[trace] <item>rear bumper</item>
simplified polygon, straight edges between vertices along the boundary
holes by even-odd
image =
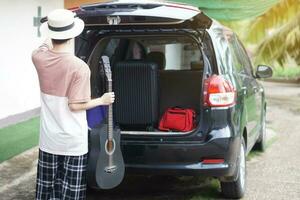
[[[234,167],[232,165],[230,168],[229,164],[225,163],[221,164],[215,164],[205,165],[201,163],[196,163],[198,164],[185,164],[179,165],[181,164],[173,165],[137,165],[127,164],[126,167],[126,173],[131,174],[164,175],[190,176],[195,176],[195,175],[199,176],[212,177],[220,177],[229,176],[233,175],[234,171],[233,172]]]
[[[210,139],[205,142],[196,141],[182,142],[184,141],[172,142],[160,142],[122,141],[122,151],[126,166],[126,173],[133,174],[152,174],[175,175],[194,175],[212,177],[218,177],[233,176],[235,171],[237,158],[240,145],[240,136],[233,137],[228,127],[226,128],[212,131],[209,135]],[[219,164],[203,164],[202,161],[205,158],[222,158],[226,162]]]

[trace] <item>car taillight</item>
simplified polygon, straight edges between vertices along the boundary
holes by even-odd
[[[236,101],[236,91],[232,84],[228,81],[223,78],[223,77],[216,75],[212,75],[212,76],[204,80],[204,106],[217,107],[226,107],[234,105]]]
[[[220,164],[224,163],[224,159],[211,159],[207,158],[202,160],[202,164]]]

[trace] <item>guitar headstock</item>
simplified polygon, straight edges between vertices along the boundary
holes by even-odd
[[[112,81],[111,68],[109,58],[108,56],[102,56],[102,58],[101,56],[104,67],[105,73],[107,77],[108,81]]]

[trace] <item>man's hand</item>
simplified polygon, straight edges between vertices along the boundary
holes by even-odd
[[[102,95],[101,99],[102,103],[102,105],[109,105],[113,103],[114,103],[115,99],[115,95],[114,92],[109,92],[111,93],[106,93]]]
[[[111,93],[106,93],[102,95],[102,97],[90,100],[89,102],[79,103],[70,103],[69,106],[70,110],[74,112],[77,111],[86,110],[102,105],[109,105],[115,102],[115,96],[114,92],[109,92]]]

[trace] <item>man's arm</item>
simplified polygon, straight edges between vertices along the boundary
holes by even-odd
[[[32,59],[33,63],[36,63],[36,61],[39,57],[39,54],[44,52],[48,50],[53,48],[51,39],[49,38],[47,38],[37,49],[33,50],[32,55]]]
[[[53,46],[52,42],[50,38],[46,38],[44,42],[41,44],[37,50],[44,51],[48,50],[53,48]]]
[[[87,102],[81,103],[69,103],[69,107],[71,111],[75,112],[77,111],[86,110],[102,105],[109,105],[113,103],[115,99],[115,95],[112,91],[111,93],[106,93],[101,97],[94,99],[91,100]]]

